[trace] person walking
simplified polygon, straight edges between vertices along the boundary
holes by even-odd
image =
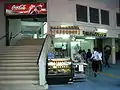
[[[99,69],[99,55],[98,48],[94,48],[94,51],[93,51],[91,59],[92,59],[92,69],[94,73],[94,77],[96,77]]]

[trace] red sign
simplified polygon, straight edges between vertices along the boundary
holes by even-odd
[[[29,3],[31,4],[7,4],[6,7],[6,14],[9,15],[29,15],[42,14],[47,14],[46,5],[46,3],[31,3],[33,4]]]

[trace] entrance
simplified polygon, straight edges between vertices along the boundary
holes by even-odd
[[[46,30],[47,22],[47,16],[46,3],[42,3],[43,2],[39,3],[7,3],[5,8],[6,10],[5,15],[6,13],[6,35],[7,39],[6,40],[6,44],[7,46],[11,45],[15,45],[18,41],[24,38],[31,39],[37,39],[44,38],[45,33],[46,35],[47,29]]]
[[[98,38],[94,40],[94,44],[96,48],[97,47],[99,50],[103,51],[103,39],[100,39]]]
[[[8,46],[9,45],[15,45],[15,42],[16,44],[19,40],[24,38],[25,40],[25,38],[28,39],[37,39],[44,38],[46,33],[47,33],[47,22],[46,17],[40,17],[35,19],[33,18],[24,18],[20,17],[22,18],[7,18],[6,26],[7,28],[6,32],[7,38],[6,42]]]

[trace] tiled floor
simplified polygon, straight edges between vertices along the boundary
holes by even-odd
[[[119,64],[113,65],[112,64],[110,68],[103,68],[103,72],[99,74],[96,78],[92,76],[93,77],[91,77],[85,82],[80,82],[71,84],[61,85],[49,85],[49,89],[47,90],[120,90],[120,62]]]

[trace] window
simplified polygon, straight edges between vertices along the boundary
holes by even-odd
[[[117,26],[120,26],[120,13],[117,13],[116,16]]]
[[[87,19],[87,7],[86,6],[76,5],[76,13],[77,21],[81,21],[85,22],[89,21]]]
[[[90,6],[90,22],[93,23],[99,23],[99,10],[95,8],[91,8]]]
[[[109,11],[103,10],[101,10],[101,24],[109,25]]]

